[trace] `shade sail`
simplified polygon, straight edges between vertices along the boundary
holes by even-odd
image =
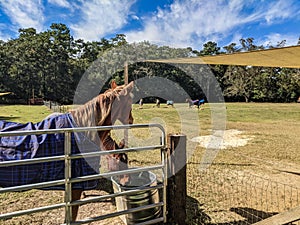
[[[199,64],[232,65],[251,66],[274,67],[299,68],[300,68],[300,46],[292,46],[290,47],[276,48],[264,50],[260,50],[248,52],[244,52],[229,54],[224,54],[212,56],[193,57],[181,58],[168,59],[154,60],[147,60],[153,62],[172,63],[193,64]]]

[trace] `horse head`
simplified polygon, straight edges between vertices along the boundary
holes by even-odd
[[[115,82],[113,81],[110,89],[99,95],[94,98],[80,107],[71,111],[71,113],[76,123],[80,127],[107,126],[112,125],[118,120],[124,124],[133,124],[133,119],[131,111],[132,103],[132,95],[131,93],[135,84],[132,82],[126,85],[117,86]],[[96,137],[95,134],[89,133],[89,138],[98,144],[97,137],[102,142],[103,142],[110,131],[99,131]]]
[[[86,127],[89,126],[109,126],[114,124],[118,120],[124,124],[133,124],[133,119],[131,111],[132,107],[132,92],[134,85],[133,81],[127,85],[123,85],[119,86],[113,80],[111,83],[111,88],[96,97],[79,108],[72,111],[73,117],[78,126]],[[124,148],[125,144],[124,139],[118,144],[113,140],[110,134],[110,129],[105,131],[92,132],[87,132],[87,136],[99,146],[103,150],[111,150]],[[108,155],[108,170],[118,170],[127,169],[128,158],[125,153]]]
[[[132,92],[134,85],[133,81],[127,85],[123,85],[119,86],[118,87],[114,80],[111,84],[111,89],[107,90],[104,94],[106,96],[106,100],[111,103],[109,107],[108,114],[106,121],[103,121],[104,124],[114,124],[118,119],[121,123],[126,124],[132,124],[133,122],[133,118],[131,112],[132,108]]]
[[[132,110],[131,105],[132,107],[132,92],[134,83],[132,82],[127,85],[117,86],[113,80],[111,84],[111,89],[110,89],[104,93],[112,102],[109,114],[103,124],[114,124],[118,120],[124,124],[133,124]],[[123,170],[128,168],[128,157],[126,153],[122,153],[118,154],[108,155],[108,170],[113,171]],[[107,134],[103,142],[104,150],[122,149],[125,145],[125,141],[124,139],[118,144],[111,138],[110,134]],[[119,176],[119,180],[122,185],[125,185],[130,179],[129,175],[123,175]]]

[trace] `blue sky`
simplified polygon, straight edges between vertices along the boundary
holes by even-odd
[[[128,42],[137,42],[146,40],[159,45],[168,45],[174,47],[192,47],[198,50],[208,41],[216,41],[221,48],[233,42],[238,43],[241,38],[253,37],[256,44],[262,44],[266,46],[270,44],[275,45],[282,40],[286,40],[286,46],[296,45],[300,36],[300,0],[180,0],[0,0],[0,39],[5,40],[18,37],[18,28],[34,27],[38,32],[48,30],[51,23],[64,23],[70,28],[72,36],[76,39],[81,38],[87,41],[99,40],[104,37],[108,38],[113,37],[118,33],[125,34]]]

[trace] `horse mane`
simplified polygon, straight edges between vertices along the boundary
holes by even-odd
[[[98,126],[107,125],[109,124],[104,124],[106,120],[110,113],[112,104],[115,98],[119,96],[116,95],[122,90],[123,90],[124,86],[119,86],[115,89],[109,89],[103,93],[95,97],[94,98],[83,105],[75,109],[71,110],[72,115],[76,121],[78,126]]]
[[[109,89],[94,98],[83,105],[77,108],[70,111],[71,114],[76,122],[77,126],[82,127],[105,126],[112,125],[111,116],[110,117],[113,103],[116,99],[120,100],[120,92],[123,91],[122,95],[127,95],[129,90],[125,89],[125,85],[120,85]],[[89,138],[94,141],[98,142],[100,137],[102,143],[109,133],[109,131],[105,132],[106,131],[102,132],[88,132]]]

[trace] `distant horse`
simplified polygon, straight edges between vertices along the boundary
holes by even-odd
[[[166,106],[170,106],[174,107],[174,101],[172,100],[167,100],[166,104],[168,105]]]
[[[133,89],[133,81],[127,85],[118,86],[113,81],[109,90],[97,96],[80,107],[62,115],[52,115],[41,122],[36,124],[31,123],[25,124],[4,121],[0,121],[0,132],[16,130],[36,130],[60,128],[75,127],[104,126],[113,125],[118,120],[124,124],[133,124],[133,118],[131,113],[132,99],[130,94]],[[0,161],[14,160],[43,157],[64,154],[64,134],[60,134],[46,135],[39,135],[17,136],[16,140],[12,141],[12,137],[2,137],[0,143]],[[0,176],[0,186],[4,187],[28,184],[41,182],[63,178],[64,161],[55,162],[39,163],[39,164],[5,167],[0,167],[0,173],[7,176]],[[122,141],[118,144],[113,140],[110,134],[110,130],[105,131],[89,132],[84,132],[84,146],[92,146],[93,149],[110,150],[123,148],[126,142]],[[78,176],[96,174],[98,171],[90,167],[84,159],[72,160],[72,177]],[[109,155],[109,169],[112,170],[126,169],[128,159],[125,153]],[[82,191],[90,189],[96,186],[94,181],[86,181],[88,182],[74,183],[72,186],[72,201],[80,199]],[[79,153],[77,140],[73,137],[78,134],[74,133],[71,141],[72,153]],[[72,221],[75,221],[78,213],[78,206],[72,206]],[[91,160],[99,167],[99,158],[96,157]],[[59,186],[44,189],[65,189]],[[125,181],[123,181],[125,184],[128,177],[124,176]]]
[[[156,99],[156,107],[160,108],[160,100],[158,99]]]
[[[187,101],[189,105],[189,108],[192,108],[193,106],[197,106],[198,109],[201,108],[201,105],[204,105],[205,101],[204,99],[199,100],[199,99],[194,100],[190,99],[186,99],[186,103]]]

